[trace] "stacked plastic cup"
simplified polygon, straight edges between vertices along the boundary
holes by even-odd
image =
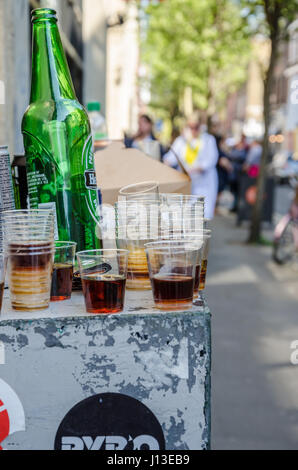
[[[7,259],[7,276],[12,308],[16,310],[27,310],[25,311],[44,309],[49,307],[54,253],[54,215],[52,210],[20,210],[4,212],[3,217],[4,245],[5,252]]]
[[[202,261],[203,241],[204,213],[205,198],[198,195],[191,195],[173,194],[161,194],[160,198],[162,202],[162,208],[161,239],[166,240],[183,240],[186,242],[191,242],[198,248],[197,256],[194,289],[194,296],[198,295],[200,275]]]
[[[204,217],[204,212],[205,198],[200,196],[175,194],[160,194],[161,210],[160,234],[162,239],[183,238],[185,233],[193,232],[197,232],[203,229]]]
[[[159,204],[158,200],[136,200],[119,201],[115,206],[116,234],[116,241],[118,248],[129,250],[128,261],[127,288],[136,290],[151,289],[151,285],[150,281],[146,255],[144,245],[149,242],[158,238],[160,233],[159,226],[160,219]]]
[[[155,181],[146,181],[126,186],[120,189],[119,194],[119,200],[132,200],[136,199],[145,200],[153,200],[151,199],[159,200],[159,183]]]
[[[203,245],[201,251],[201,260],[199,277],[198,290],[198,296],[194,303],[195,305],[199,306],[203,306],[204,304],[204,299],[202,295],[203,292],[205,288],[206,282],[207,269],[209,250],[211,237],[212,233],[210,229],[204,229],[203,232]]]

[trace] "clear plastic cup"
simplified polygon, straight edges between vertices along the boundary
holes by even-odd
[[[50,300],[50,294],[53,264],[54,251],[53,244],[49,242],[38,241],[34,241],[13,243],[9,244],[6,252],[7,256],[7,260],[8,282],[12,307],[16,310],[36,310],[48,308]]]
[[[199,306],[203,306],[204,304],[204,299],[202,296],[202,294],[205,288],[206,284],[206,280],[208,260],[211,236],[212,233],[210,229],[204,229],[203,232],[203,244],[201,252],[201,262],[199,282],[198,291],[198,296],[196,300],[194,302],[195,305]]]
[[[54,241],[54,214],[52,210],[31,209],[33,210],[20,210],[6,211],[2,213],[3,228],[4,242],[4,246],[7,246],[11,241],[15,242],[42,241]]]
[[[115,204],[116,230],[116,239],[117,247],[121,249],[125,249],[129,251],[128,259],[127,288],[136,290],[151,289],[151,285],[150,281],[146,255],[144,245],[149,242],[159,238],[160,228],[160,206],[158,201],[129,200],[125,202],[119,202]]]
[[[129,201],[119,202],[115,204],[115,219],[117,247],[129,250],[127,289],[150,289],[151,287],[145,251],[144,247],[147,243],[161,239],[180,239],[190,232],[198,232],[203,230],[204,211],[202,200],[196,205],[182,205],[179,203],[171,207],[156,201],[133,200]]]
[[[125,293],[127,270],[128,250],[104,249],[102,250],[92,250],[77,253],[85,300],[86,309],[88,313],[99,314],[109,314],[121,312],[124,307]]]
[[[187,310],[192,307],[197,259],[198,255],[198,249],[196,244],[190,241],[180,240],[170,241],[158,241],[146,244],[145,246],[148,262],[149,271],[155,304],[157,308],[164,310]]]
[[[141,239],[170,238],[171,234],[174,234],[176,238],[186,232],[202,230],[204,222],[204,210],[202,205],[190,206],[177,204],[172,206],[164,205],[155,201],[129,201],[125,202],[119,202],[115,204],[115,216],[116,238],[122,239],[132,237]]]
[[[204,233],[204,237],[202,253],[202,267],[200,277],[200,281],[199,290],[201,291],[205,290],[208,259],[210,245],[211,235],[211,230],[205,228]]]
[[[180,216],[178,212],[173,214],[163,213],[161,216],[160,229],[159,233],[161,239],[177,239],[182,238],[189,233],[193,233],[200,232],[203,228],[203,215],[198,214],[193,217],[185,217],[182,215]]]
[[[13,211],[3,212],[3,221],[4,243],[5,253],[7,257],[7,266],[8,282],[12,307],[16,310],[37,310],[47,308],[49,305],[54,252],[54,216],[53,211],[43,210],[22,210],[18,211]]]
[[[144,245],[152,240],[148,239],[136,240],[122,239],[117,239],[117,245],[120,249],[124,249],[128,251],[127,283],[126,284],[127,289],[134,290],[151,290],[151,284],[150,280],[146,254]]]
[[[126,239],[131,240],[150,240],[159,237],[160,219],[160,204],[156,201],[152,202],[140,201],[128,201],[126,202],[120,202],[115,204],[115,216],[116,238],[122,240]]]
[[[51,301],[62,301],[67,300],[71,298],[73,278],[73,271],[75,259],[75,255],[77,243],[64,241],[55,242],[55,251],[53,271],[52,277],[51,294]]]
[[[176,193],[160,193],[160,201],[163,203],[170,204],[180,202],[178,203],[196,204],[200,204],[204,206],[205,202],[205,198],[204,196],[194,195],[187,195]]]
[[[120,189],[119,194],[119,200],[142,199],[154,199],[159,200],[159,183],[155,181],[146,181],[138,183],[128,185]]]

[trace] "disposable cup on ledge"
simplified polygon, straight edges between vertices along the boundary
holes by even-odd
[[[38,310],[47,308],[49,305],[54,252],[54,218],[53,211],[43,210],[19,210],[3,212],[3,228],[5,253],[7,257],[7,266],[8,282],[10,293],[12,308],[16,310]]]
[[[124,307],[126,281],[127,273],[127,268],[128,250],[104,249],[102,250],[91,250],[77,253],[77,257],[79,265],[81,276],[86,308],[87,313],[100,314],[107,314],[118,313],[122,311]]]
[[[75,255],[77,243],[73,242],[63,241],[55,242],[55,251],[53,271],[52,279],[51,292],[51,302],[62,301],[67,300],[71,298],[73,278],[74,265],[75,259]]]
[[[209,229],[204,229],[203,232],[203,244],[201,252],[201,262],[199,282],[198,292],[198,296],[194,301],[194,305],[199,306],[203,306],[204,304],[204,300],[202,296],[202,294],[205,288],[206,284],[206,280],[208,260],[211,236],[211,230]]]
[[[196,244],[190,241],[180,240],[158,241],[146,244],[145,247],[148,261],[149,273],[151,281],[154,300],[156,307],[163,310],[175,310],[185,311],[192,307],[194,288],[196,264],[197,264],[198,250]]]
[[[159,200],[159,183],[155,181],[144,181],[146,182],[141,182],[129,185],[126,186],[120,189],[119,194],[119,200],[143,199],[154,199]]]

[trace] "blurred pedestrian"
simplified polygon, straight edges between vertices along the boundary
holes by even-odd
[[[218,177],[216,167],[218,159],[218,152],[215,138],[207,132],[201,132],[201,126],[198,119],[190,119],[181,136],[175,139],[170,149],[164,156],[164,162],[169,165],[175,167],[177,164],[177,160],[181,163],[191,178],[192,184],[192,194],[205,196],[205,218],[213,218],[216,203],[218,188]]]
[[[245,161],[243,167],[243,169],[250,177],[255,178],[258,176],[262,153],[262,146],[259,141],[255,139],[250,145]]]
[[[136,148],[142,151],[153,159],[161,161],[164,151],[162,146],[159,142],[155,136],[153,131],[154,123],[150,116],[144,114],[139,117],[138,125],[138,129],[137,134],[130,138],[125,135],[125,146],[128,148]]]
[[[229,174],[230,184],[230,189],[234,197],[234,202],[233,206],[231,210],[233,212],[237,212],[238,208],[239,189],[240,179],[242,167],[246,159],[249,147],[247,141],[246,137],[243,133],[238,143],[231,149],[230,154],[230,159],[233,166],[233,171]]]
[[[233,166],[230,161],[230,157],[228,151],[224,146],[224,138],[220,135],[215,135],[219,157],[217,167],[219,183],[218,190],[218,197],[224,191],[227,186],[229,182],[229,176],[233,171]]]

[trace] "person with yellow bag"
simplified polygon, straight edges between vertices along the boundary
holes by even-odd
[[[216,167],[219,156],[215,138],[210,134],[206,132],[201,132],[201,124],[196,118],[195,120],[189,120],[186,127],[183,132],[173,143],[169,151],[164,155],[163,162],[170,166],[176,166],[178,160],[188,173],[192,181],[192,194],[205,196],[205,218],[213,218],[216,204],[218,189],[218,176]]]

